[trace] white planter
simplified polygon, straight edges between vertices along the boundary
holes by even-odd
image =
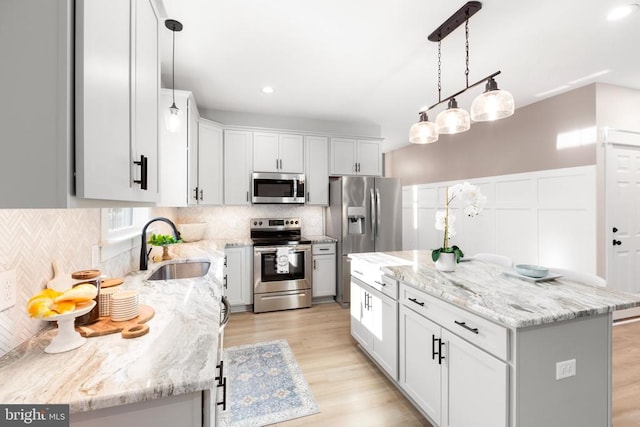
[[[438,260],[435,263],[436,268],[440,271],[447,272],[451,272],[455,271],[456,267],[456,258],[455,253],[440,253]]]

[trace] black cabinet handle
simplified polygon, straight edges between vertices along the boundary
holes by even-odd
[[[148,167],[148,158],[142,154],[140,157],[140,161],[134,161],[134,165],[139,165],[141,168],[140,176],[140,180],[134,180],[134,183],[139,184],[142,190],[148,190],[148,181],[147,177]]]
[[[223,398],[222,402],[217,402],[217,405],[222,405],[223,412],[225,410],[226,410],[227,387],[226,389],[227,382],[226,384],[227,377],[223,378],[221,383],[217,384],[217,387],[223,387]]]
[[[440,365],[442,364],[442,360],[446,359],[445,358],[443,355],[443,353],[442,349],[444,345],[444,344],[441,338],[439,338],[438,341],[439,341],[438,356],[438,364]]]
[[[435,347],[436,342],[440,340],[436,337],[436,336],[432,334],[432,360],[435,360],[435,358],[438,354]]]
[[[200,193],[199,200],[202,201],[203,201],[203,189],[200,189],[199,192]]]
[[[613,239],[613,246],[620,245],[623,243],[619,240],[617,240]]]
[[[228,289],[227,284],[227,275],[224,275],[223,282],[223,287],[226,289]]]
[[[307,192],[307,194],[306,201],[309,202],[310,200],[310,192]]]
[[[227,267],[227,257],[225,254],[224,261],[224,267]]]
[[[386,283],[377,281],[373,281],[376,283],[384,287],[385,285],[386,287]]]
[[[194,193],[194,197],[193,197],[197,202],[198,198],[198,187],[197,187],[193,189]]]
[[[456,320],[454,320],[455,324],[456,324],[462,327],[475,334],[478,334],[479,332],[478,328],[472,328],[467,325],[466,322],[460,322]]]
[[[420,305],[422,307],[424,307],[424,302],[418,301],[417,299],[413,298],[409,298],[408,297],[409,301],[415,302],[413,303]]]
[[[219,369],[219,375],[217,375],[214,379],[219,382],[218,383],[217,386],[221,386],[223,383],[224,362],[222,359],[219,364],[216,367],[216,369]]]
[[[614,226],[612,230],[613,232],[614,233],[615,233],[619,230],[615,227]]]

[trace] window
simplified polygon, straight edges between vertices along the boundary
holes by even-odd
[[[100,260],[103,261],[129,251],[139,244],[139,240],[142,228],[149,218],[149,208],[105,208],[101,210],[101,249]]]

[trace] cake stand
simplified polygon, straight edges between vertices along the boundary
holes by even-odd
[[[75,331],[74,323],[76,318],[89,312],[97,304],[93,299],[89,303],[71,312],[48,317],[42,319],[49,321],[58,321],[58,330],[56,335],[48,346],[43,350],[47,353],[60,353],[72,350],[79,347],[85,343],[86,338],[82,337],[79,333]]]

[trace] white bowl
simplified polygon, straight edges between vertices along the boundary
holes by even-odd
[[[192,223],[190,224],[177,224],[177,228],[180,233],[181,240],[184,242],[193,242],[197,241],[202,240],[206,227],[206,223]]]
[[[549,270],[547,267],[540,266],[534,265],[522,264],[518,264],[514,266],[517,272],[522,275],[529,277],[536,278],[543,278],[548,274]]]

